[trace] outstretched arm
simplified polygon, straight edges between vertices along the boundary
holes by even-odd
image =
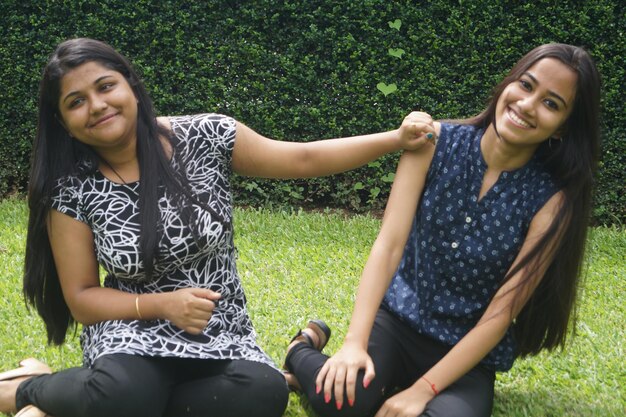
[[[522,269],[499,289],[477,325],[469,332],[434,366],[424,375],[425,379],[419,379],[409,388],[388,399],[375,417],[419,415],[435,394],[430,384],[434,384],[436,391],[442,391],[478,364],[503,338],[513,319],[517,316],[539,283],[552,259],[559,238],[555,237],[551,243],[550,249],[542,254],[537,269],[527,278],[528,270]],[[563,197],[562,193],[556,193],[535,216],[532,221],[524,243],[513,265],[517,264],[528,253],[549,227],[557,212]],[[524,279],[529,279],[526,285],[522,283]]]
[[[434,147],[430,147],[425,151],[405,152],[400,159],[379,234],[372,248],[362,274],[349,328],[342,347],[333,357],[328,360],[319,373],[316,382],[319,391],[322,387],[326,398],[330,398],[333,392],[339,408],[343,404],[344,385],[348,402],[352,403],[355,399],[356,376],[359,370],[365,368],[364,386],[373,379],[375,370],[367,351],[367,344],[376,313],[392,277],[400,262],[424,185],[428,169],[434,153]]]
[[[233,170],[241,175],[271,178],[302,178],[329,175],[356,168],[385,154],[403,149],[418,149],[436,137],[433,121],[427,113],[413,112],[406,117],[398,129],[382,133],[338,139],[321,140],[304,143],[272,140],[263,136],[241,123],[237,123],[236,139],[233,154]]]
[[[52,209],[48,222],[48,233],[57,271],[65,300],[75,320],[83,324],[88,325],[107,320],[126,319],[167,319],[181,329],[193,334],[200,333],[206,326],[215,306],[213,301],[219,299],[219,294],[207,289],[193,288],[158,294],[142,294],[137,301],[137,295],[100,286],[98,264],[95,255],[93,233],[87,225],[64,214]]]

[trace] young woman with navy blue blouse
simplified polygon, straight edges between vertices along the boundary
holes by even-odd
[[[19,417],[66,417],[257,416],[281,416],[287,404],[288,390],[284,376],[258,344],[246,306],[246,299],[236,267],[229,177],[233,171],[243,175],[276,178],[308,177],[335,173],[356,167],[388,152],[422,147],[434,130],[421,113],[411,113],[397,130],[371,135],[298,144],[267,139],[228,116],[205,114],[157,118],[145,89],[128,61],[108,45],[91,39],[75,39],[59,44],[46,66],[40,88],[38,133],[34,146],[28,201],[30,211],[25,264],[24,293],[45,321],[49,342],[61,344],[73,323],[82,323],[83,366],[52,373],[46,365],[33,359],[25,360],[20,368],[0,374],[0,412],[19,412]],[[108,273],[102,286],[99,277],[100,267]]]
[[[547,44],[534,49],[521,59],[497,88],[487,109],[473,119],[449,122],[432,122],[438,136],[437,144],[402,154],[380,230],[362,274],[351,322],[341,349],[330,358],[320,353],[330,336],[330,329],[322,322],[314,320],[291,341],[286,358],[289,385],[303,392],[319,416],[349,416],[404,417],[427,416],[467,417],[491,415],[496,371],[508,371],[516,358],[564,344],[575,301],[590,208],[591,186],[599,151],[599,76],[591,57],[581,48],[560,44]]]

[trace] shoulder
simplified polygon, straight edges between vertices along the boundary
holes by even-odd
[[[70,195],[74,195],[80,193],[86,182],[88,182],[93,176],[93,174],[69,174],[57,179],[54,183],[52,190],[52,195],[53,199],[63,198],[65,196]]]
[[[75,219],[85,222],[85,219],[82,213],[83,199],[85,184],[89,179],[89,177],[74,175],[69,175],[61,178],[56,181],[52,190],[51,197],[51,207],[57,211],[66,214]]]
[[[161,126],[169,129],[173,143],[180,155],[185,161],[189,158],[195,159],[203,157],[217,157],[223,160],[230,160],[235,141],[237,122],[232,117],[215,113],[205,113],[201,114],[161,117],[157,119]]]
[[[458,140],[466,138],[478,137],[482,136],[484,129],[473,125],[467,124],[462,123],[454,121],[440,121],[436,123],[435,127],[437,130],[437,124],[440,126],[438,131],[439,135],[444,137]]]
[[[207,133],[213,136],[218,135],[222,135],[231,133],[234,135],[236,127],[236,122],[232,117],[216,113],[203,113],[199,114],[170,116],[161,116],[156,119],[159,125],[167,129],[177,136],[183,132],[189,133],[189,129],[199,132]]]
[[[565,201],[566,196],[564,190],[559,190],[552,195],[544,205],[540,211],[548,214],[554,217],[557,213],[560,208]]]
[[[436,159],[445,158],[451,155],[458,155],[464,157],[470,155],[480,142],[484,129],[462,123],[446,121],[435,122],[435,127],[437,134],[436,155]]]
[[[550,226],[559,215],[560,210],[565,201],[566,196],[564,192],[561,190],[553,194],[534,215],[530,223],[529,230],[532,233],[543,234]],[[565,222],[561,222],[561,226],[566,223]]]
[[[170,117],[166,116],[160,116],[158,117],[157,118],[157,124],[162,127],[169,131],[171,131],[171,126]]]
[[[556,194],[559,194],[561,199],[565,197],[564,193],[560,191],[562,187],[558,184],[554,177],[549,171],[544,163],[535,155],[527,166],[527,169],[521,172],[519,180],[526,183],[526,191],[537,199],[539,206],[543,206],[548,200]]]

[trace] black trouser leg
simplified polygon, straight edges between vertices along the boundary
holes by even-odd
[[[333,398],[329,404],[324,402],[323,393],[315,394],[315,378],[328,357],[303,343],[295,346],[289,353],[286,360],[289,370],[294,373],[314,410],[321,416],[327,417],[342,416],[373,416],[386,399],[399,390],[406,389],[415,382],[447,353],[450,348],[417,333],[386,310],[381,309],[377,314],[368,345],[368,352],[374,363],[376,376],[367,389],[362,388],[363,371],[358,376],[355,405],[351,408],[345,401],[341,410],[337,410]],[[425,411],[424,417],[455,416],[478,417],[490,415],[493,401],[494,372],[481,366],[477,366],[429,403]]]
[[[403,373],[403,363],[397,345],[389,342],[384,323],[377,317],[373,327],[368,346],[368,353],[374,362],[376,375],[367,388],[363,388],[363,370],[358,373],[356,385],[355,401],[352,407],[348,404],[345,395],[341,410],[337,410],[334,395],[329,403],[325,403],[323,391],[319,394],[315,394],[315,379],[328,357],[319,352],[305,343],[298,344],[290,351],[286,359],[287,367],[297,378],[312,408],[321,416],[327,417],[338,416],[351,416],[366,417],[374,414],[397,384]]]
[[[196,373],[203,374],[199,378],[180,383],[174,387],[164,417],[171,417],[191,416],[203,417],[213,416],[218,417],[239,417],[243,416],[268,417],[281,417],[287,405],[289,392],[283,374],[267,365],[255,362],[242,360],[235,361],[219,361],[219,364],[203,363],[196,364]]]
[[[167,371],[153,359],[129,355],[106,355],[95,361],[93,368],[72,368],[49,375],[44,375],[27,380],[19,386],[16,398],[17,406],[21,408],[28,404],[33,404],[55,417],[112,417],[138,416],[153,417],[161,415],[167,403],[171,387],[174,382],[169,376]]]
[[[19,409],[31,403],[54,417],[144,417],[177,417],[181,416],[210,417],[222,417],[252,415],[262,417],[280,417],[285,410],[288,398],[288,391],[285,380],[280,372],[264,364],[241,360],[212,360],[165,358],[151,358],[122,354],[104,356],[95,361],[93,368],[74,368],[49,375],[44,375],[24,381],[18,389],[16,400]]]

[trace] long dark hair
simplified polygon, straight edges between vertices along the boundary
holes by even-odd
[[[174,171],[159,137],[166,138],[172,144],[170,132],[158,124],[152,102],[143,84],[128,60],[104,42],[86,38],[79,38],[66,41],[58,45],[45,67],[39,89],[39,110],[37,132],[33,147],[28,195],[29,216],[26,246],[23,290],[27,301],[36,308],[46,326],[49,343],[62,344],[68,330],[75,323],[63,296],[47,233],[47,221],[51,208],[52,194],[57,181],[69,175],[86,175],[92,173],[98,166],[100,158],[92,148],[70,137],[60,122],[61,118],[58,106],[61,80],[69,71],[88,62],[96,62],[123,75],[131,87],[138,102],[137,131],[137,155],[140,172],[139,196],[140,248],[145,272],[144,281],[152,281],[159,236],[158,187],[163,185],[177,197],[177,204],[182,204],[184,218],[191,222],[194,216],[193,211],[182,200],[197,202],[188,189],[186,180],[183,175]],[[224,220],[207,206],[203,204],[219,221]]]
[[[573,109],[560,132],[562,140],[545,140],[536,151],[561,190],[564,198],[556,216],[545,234],[528,254],[507,275],[503,283],[522,270],[529,276],[540,267],[541,256],[549,250],[551,241],[558,241],[553,257],[541,281],[515,320],[513,328],[518,344],[519,352],[522,356],[535,354],[544,349],[550,350],[565,344],[570,327],[573,331],[576,314],[576,303],[591,209],[592,191],[600,150],[599,114],[600,110],[600,76],[590,55],[582,48],[564,44],[552,43],[537,47],[520,59],[501,83],[495,87],[487,108],[480,114],[463,122],[485,128],[491,123],[495,124],[495,111],[497,103],[507,85],[518,80],[525,71],[538,61],[545,58],[557,59],[577,73],[577,83]],[[528,279],[520,287],[530,284]]]

